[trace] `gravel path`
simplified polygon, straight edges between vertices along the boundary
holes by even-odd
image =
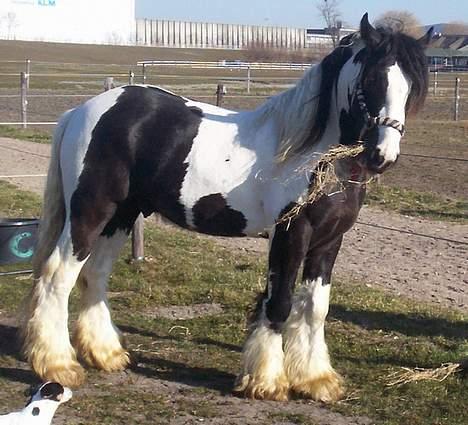
[[[372,286],[382,288],[396,295],[401,294],[418,300],[422,300],[466,311],[468,304],[468,226],[405,216],[365,207],[361,211],[358,223],[347,233],[335,267],[335,274],[363,281]],[[4,138],[0,138],[0,170],[1,177],[25,189],[41,194],[46,177],[8,178],[2,176],[21,175],[40,175],[46,173],[50,146]],[[267,240],[247,238],[213,238],[217,243],[236,249],[260,254],[267,251]],[[404,232],[392,231],[388,229],[400,229]]]

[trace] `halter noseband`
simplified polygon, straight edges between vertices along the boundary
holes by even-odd
[[[389,117],[373,116],[370,114],[366,103],[364,94],[360,81],[356,88],[356,96],[361,110],[364,115],[365,121],[365,130],[367,130],[377,126],[385,126],[390,127],[398,131],[401,135],[402,138],[405,133],[405,125],[397,120]]]

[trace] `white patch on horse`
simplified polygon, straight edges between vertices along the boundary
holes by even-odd
[[[306,281],[297,289],[293,299],[293,306],[283,329],[285,360],[285,370],[291,387],[298,392],[313,395],[315,399],[327,402],[336,399],[335,391],[341,391],[339,384],[342,380],[336,373],[331,365],[324,333],[324,326],[329,307],[330,284],[323,285],[322,277],[320,277],[312,281]],[[322,386],[324,381],[330,380],[330,385]]]
[[[388,68],[388,86],[386,94],[386,102],[378,114],[382,117],[390,117],[397,120],[403,124],[405,123],[405,107],[411,87],[410,82],[397,63]],[[384,159],[383,164],[395,162],[399,156],[401,135],[399,131],[391,127],[385,126],[379,126],[379,137],[377,145],[381,155]]]
[[[279,142],[276,126],[279,124],[273,120],[261,120],[265,112],[261,109],[251,112],[235,112],[205,104],[191,101],[186,106],[195,106],[201,109],[204,115],[191,150],[186,159],[187,170],[182,187],[179,201],[185,208],[187,224],[194,228],[192,208],[200,198],[212,194],[220,193],[226,200],[228,206],[242,213],[247,221],[246,234],[255,235],[272,226],[286,204],[297,201],[306,192],[309,184],[307,172],[295,172],[309,161],[308,172],[320,158],[319,152],[325,151],[328,146],[326,142],[319,144],[316,152],[294,158],[284,163],[277,163],[275,159],[276,149]],[[278,143],[265,143],[266,140],[275,141]],[[261,126],[255,126],[260,120]]]
[[[118,229],[112,237],[100,236],[93,247],[91,253],[80,274],[81,280],[81,300],[80,311],[76,326],[74,337],[74,344],[80,357],[90,365],[106,371],[114,371],[123,369],[130,363],[128,354],[121,345],[121,334],[112,321],[106,294],[108,281],[114,263],[121,249],[128,237],[127,232]]]
[[[284,357],[282,343],[282,335],[269,328],[267,319],[262,319],[261,324],[257,325],[247,339],[243,348],[241,372],[236,380],[234,391],[239,392],[245,392],[250,396],[254,398],[265,398],[281,400],[287,399],[288,384],[284,371]]]

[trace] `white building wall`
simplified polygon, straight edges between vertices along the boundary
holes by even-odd
[[[89,43],[130,44],[135,42],[135,0],[0,0],[0,39],[8,39]]]

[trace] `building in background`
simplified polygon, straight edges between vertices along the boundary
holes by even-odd
[[[0,39],[47,41],[81,43],[112,44],[135,44],[135,0],[0,0]]]

